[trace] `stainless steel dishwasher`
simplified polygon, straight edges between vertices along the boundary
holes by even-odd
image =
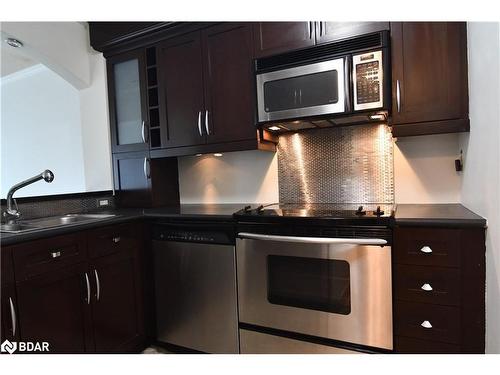
[[[208,353],[239,353],[239,348],[234,228],[232,224],[196,221],[157,223],[153,225],[153,247],[155,278],[156,322],[157,341]]]

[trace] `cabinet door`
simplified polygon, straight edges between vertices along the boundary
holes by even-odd
[[[389,30],[390,28],[389,22],[322,22],[315,22],[316,34],[316,40],[317,44],[325,43],[347,38],[384,30]]]
[[[108,90],[110,114],[110,119],[112,146],[113,152],[145,150],[149,148],[148,139],[148,129],[146,91],[145,52],[141,49],[111,57],[107,59]]]
[[[446,22],[399,22],[391,24],[392,52],[392,93],[393,100],[392,121],[393,125],[460,119],[468,117],[467,65],[466,46],[466,23]]]
[[[142,288],[140,268],[135,255],[137,247],[111,255],[96,259],[91,266],[90,272],[92,277],[93,289],[93,302],[92,306],[93,320],[93,327],[96,351],[100,353],[105,352],[125,352],[134,350],[139,346],[144,337],[142,301]]]
[[[229,23],[204,30],[202,34],[205,66],[205,103],[204,122],[207,133],[207,143],[218,143],[243,140],[256,139],[255,110],[255,83],[253,73],[252,33],[251,26],[247,24],[241,24]]]
[[[1,251],[1,308],[1,336],[0,343],[5,340],[14,341],[18,341],[19,337],[19,331],[17,302],[15,290],[13,266],[11,250],[8,248],[3,248]]]
[[[203,120],[204,103],[203,96],[203,81],[202,54],[200,32],[195,32],[181,37],[172,39],[159,46],[159,62],[160,82],[163,88],[160,92],[160,105],[167,129],[162,132],[165,147],[174,147],[200,145],[206,142]]]
[[[255,51],[256,57],[262,57],[277,54],[311,46],[315,44],[314,22],[260,22],[254,24],[253,28]]]
[[[151,204],[151,162],[148,152],[132,152],[130,153],[121,153],[113,154],[114,187],[121,205],[128,207],[135,207],[147,206]]]
[[[90,294],[90,276],[87,271],[87,265],[83,263],[78,265],[52,271],[17,284],[18,310],[18,319],[20,331],[20,340],[40,342],[45,341],[49,343],[50,353],[79,353],[93,350],[91,331]]]

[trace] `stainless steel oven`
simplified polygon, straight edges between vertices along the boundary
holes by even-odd
[[[384,118],[390,104],[389,55],[388,43],[389,37],[385,31],[329,45],[313,47],[305,50],[262,59],[256,61],[256,77],[258,120],[266,127],[289,121],[321,117],[327,118],[355,116],[365,118],[365,122]]]
[[[391,252],[391,247],[385,239],[304,237],[247,233],[243,232],[238,235],[236,247],[240,323],[261,327],[306,335],[376,348],[393,349],[392,331]],[[252,340],[247,343],[245,339],[248,335],[240,335],[242,353],[248,348],[248,352],[255,352],[258,348],[250,348],[254,341],[265,347],[267,341],[265,332],[254,338],[259,333],[251,332]]]

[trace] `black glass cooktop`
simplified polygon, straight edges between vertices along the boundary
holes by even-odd
[[[391,204],[358,204],[354,203],[350,204],[282,204],[276,203],[274,204],[248,206],[236,213],[235,216],[239,218],[280,218],[278,217],[289,218],[346,219],[351,219],[355,220],[360,219],[375,219],[392,218],[394,214],[394,206]]]

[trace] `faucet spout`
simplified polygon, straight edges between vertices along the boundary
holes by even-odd
[[[14,200],[13,195],[16,191],[24,187],[43,179],[46,182],[50,183],[54,180],[54,176],[53,172],[49,170],[42,171],[42,173],[20,182],[11,187],[8,193],[6,198],[7,204],[7,208],[4,215],[10,223],[20,217],[20,213],[16,204],[16,208],[13,207]]]

